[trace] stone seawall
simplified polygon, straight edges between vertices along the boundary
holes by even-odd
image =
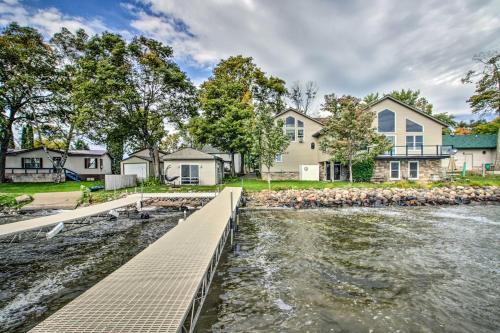
[[[268,191],[256,192],[247,194],[248,207],[286,207],[299,209],[308,208],[354,206],[376,207],[381,206],[412,206],[468,204],[472,202],[500,202],[500,187],[493,186],[483,187],[469,187],[458,186],[428,189],[402,189],[398,188],[380,189],[363,189],[359,188],[343,189],[301,190]]]

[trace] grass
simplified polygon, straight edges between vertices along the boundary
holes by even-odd
[[[444,181],[428,183],[409,181],[378,183],[361,182],[357,183],[312,181],[282,180],[272,181],[271,186],[272,190],[301,189],[348,188],[428,188],[449,186],[453,185],[474,186],[500,186],[500,175],[483,177],[481,176],[472,175],[464,177],[457,177],[452,181]],[[61,184],[37,183],[12,183],[0,184],[0,207],[5,206],[13,207],[16,206],[14,198],[19,195],[24,194],[32,195],[37,193],[52,192],[79,191],[82,185],[89,187],[103,184],[99,181],[91,182],[77,182],[69,181]],[[141,191],[149,193],[156,192],[194,192],[215,191],[219,188],[216,186],[182,186],[179,188],[174,188],[164,185],[150,185],[142,187],[140,186],[134,188],[122,189],[115,191],[103,191],[93,192],[84,198],[84,202],[91,203],[95,203],[107,201],[123,195],[124,193],[141,192]],[[250,192],[262,191],[268,189],[267,181],[255,179],[246,179],[235,178],[231,179],[226,179],[221,188],[228,186],[243,186],[244,190]]]

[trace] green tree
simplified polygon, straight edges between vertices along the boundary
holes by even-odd
[[[24,122],[29,115],[41,105],[47,102],[50,97],[48,90],[49,85],[53,83],[56,58],[50,47],[44,42],[42,36],[36,29],[28,27],[22,27],[15,23],[11,23],[0,33],[0,112],[2,128],[0,135],[0,182],[5,182],[5,169],[6,153],[13,133],[12,129],[15,123]]]
[[[167,133],[162,139],[160,143],[160,148],[163,152],[170,153],[171,153],[177,150],[181,147],[181,135],[178,131],[173,133]]]
[[[283,120],[275,121],[272,110],[267,104],[260,104],[256,109],[256,114],[255,129],[254,133],[255,137],[253,148],[259,158],[260,165],[264,165],[267,169],[268,177],[268,183],[269,191],[271,188],[271,177],[270,168],[274,165],[277,154],[282,154],[289,145],[289,138],[285,135],[283,129],[284,125]]]
[[[223,60],[214,68],[212,76],[200,86],[200,103],[203,113],[190,121],[189,132],[196,144],[209,144],[231,154],[232,162],[231,174],[235,176],[234,161],[234,153],[241,153],[244,162],[244,156],[250,152],[253,145],[252,139],[254,138],[253,132],[255,117],[254,107],[256,103],[265,103],[276,113],[284,108],[283,96],[286,92],[284,81],[272,76],[268,77],[255,65],[250,57],[244,57],[240,55]]]
[[[500,126],[500,117],[497,117],[497,118],[489,122],[485,122],[477,124],[472,127],[472,134],[496,134],[499,132]]]
[[[473,113],[488,114],[495,114],[500,117],[500,51],[491,51],[473,56],[473,60],[480,65],[479,69],[470,70],[462,80],[463,83],[475,83],[475,94],[470,97],[467,101],[471,106]]]
[[[325,95],[325,100],[322,106],[322,110],[329,113],[329,118],[327,123],[321,132],[320,145],[321,150],[331,156],[332,161],[344,163],[348,165],[349,169],[349,181],[353,182],[353,164],[372,159],[390,148],[390,144],[385,136],[377,133],[372,124],[375,118],[375,113],[366,108],[366,105],[361,103],[359,99],[351,96],[343,96],[339,98],[333,94]]]
[[[88,144],[84,141],[81,139],[79,138],[74,141],[72,149],[73,148],[75,150],[89,150],[89,148]]]
[[[363,98],[363,102],[364,102],[369,105],[379,100],[380,98],[380,96],[378,92],[374,92],[376,93],[371,93],[366,96]]]

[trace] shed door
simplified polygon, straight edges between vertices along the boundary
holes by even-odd
[[[127,164],[124,164],[124,174],[127,175],[137,175],[137,178],[142,179],[146,179],[147,177],[147,163],[131,163]]]

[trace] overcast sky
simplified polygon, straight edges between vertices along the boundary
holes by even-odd
[[[92,0],[30,0],[0,0],[0,26],[12,21],[36,27],[49,36],[64,26],[72,30],[84,27],[90,34],[107,30],[119,33],[129,40],[133,35],[142,34],[158,39],[173,46],[177,62],[197,85],[208,77],[214,65],[222,58],[239,54],[253,57],[256,64],[268,73],[283,78],[289,84],[295,81],[315,81],[319,88],[318,98],[314,108],[317,113],[324,94],[329,93],[357,95],[361,97],[371,92],[385,93],[395,89],[407,88],[418,89],[433,103],[435,112],[449,112],[461,119],[470,119],[470,110],[466,101],[473,91],[473,85],[463,85],[459,79],[473,66],[472,57],[476,53],[500,48],[500,0],[411,1],[397,0],[350,1],[338,0],[147,0],[128,1]]]

